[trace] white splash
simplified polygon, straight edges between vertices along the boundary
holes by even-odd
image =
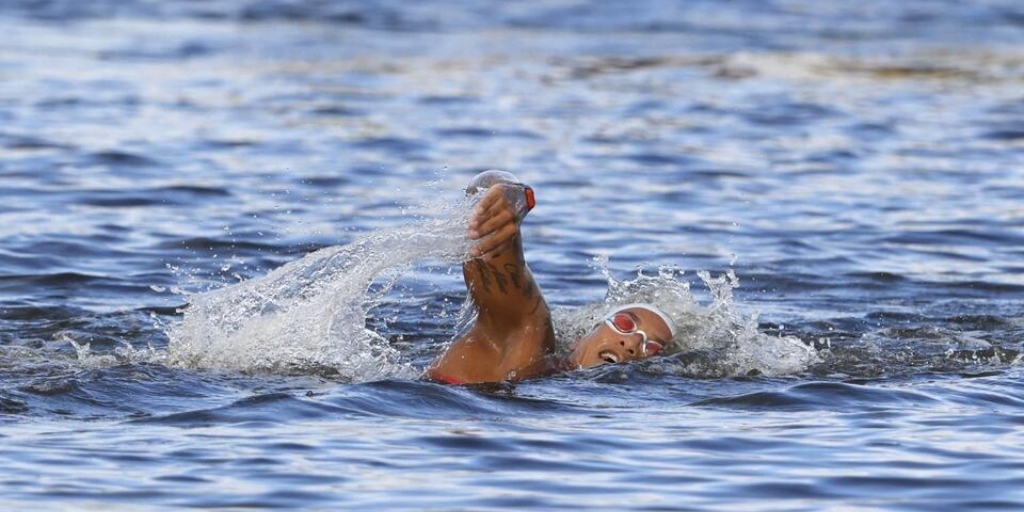
[[[738,279],[732,270],[716,277],[705,271],[696,273],[711,293],[711,302],[703,306],[691,292],[689,282],[682,280],[682,272],[673,268],[661,268],[657,275],[647,275],[640,271],[635,279],[618,281],[609,273],[606,258],[596,260],[608,281],[608,291],[604,301],[575,309],[557,308],[553,314],[559,339],[564,345],[582,336],[601,320],[611,306],[624,303],[647,302],[656,304],[672,317],[679,328],[672,351],[677,355],[652,359],[643,366],[648,370],[700,378],[736,377],[754,373],[770,376],[786,375],[802,372],[821,360],[813,349],[793,336],[772,336],[759,331],[756,315],[745,317],[736,310],[732,291],[740,285]]]
[[[414,262],[428,259],[454,265],[463,262],[472,243],[465,238],[472,201],[465,200],[449,204],[437,203],[438,220],[419,220],[409,225],[379,230],[368,234],[350,244],[323,249],[277,269],[262,277],[191,296],[181,322],[168,328],[170,343],[160,361],[168,365],[235,372],[306,373],[330,373],[336,378],[356,382],[386,378],[414,378],[421,370],[406,362],[385,337],[367,327],[367,313],[382,300],[401,275]],[[641,273],[633,280],[618,281],[609,274],[606,260],[598,262],[609,283],[605,301],[570,310],[558,307],[553,313],[557,337],[564,346],[594,326],[611,305],[632,302],[658,303],[679,325],[675,355],[653,359],[643,364],[647,370],[707,378],[737,376],[755,372],[766,375],[796,374],[819,361],[815,352],[794,337],[770,336],[758,331],[756,316],[744,317],[735,311],[732,292],[739,284],[733,271],[714,278],[707,272],[697,273],[711,293],[711,302],[703,306],[691,293],[689,283],[681,278],[681,271],[664,267],[655,277]],[[460,325],[472,320],[473,308],[463,308]],[[704,353],[705,357],[676,357]]]
[[[464,259],[470,247],[465,235],[470,210],[466,201],[450,206],[437,205],[441,218],[373,232],[348,245],[326,248],[283,266],[262,277],[191,297],[181,323],[171,329],[167,360],[169,364],[194,368],[249,372],[330,372],[342,379],[360,381],[391,377],[414,377],[417,371],[401,360],[400,355],[383,336],[366,327],[367,313],[413,262],[425,259],[456,263]]]

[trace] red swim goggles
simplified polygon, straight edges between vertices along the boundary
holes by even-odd
[[[644,357],[653,355],[660,351],[665,346],[660,342],[649,339],[645,331],[639,329],[636,319],[630,314],[623,312],[618,312],[606,318],[605,323],[614,330],[620,334],[626,335],[633,334],[637,334],[641,335],[641,351]]]

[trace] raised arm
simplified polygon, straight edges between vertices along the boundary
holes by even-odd
[[[554,351],[554,338],[549,309],[524,259],[519,223],[522,219],[517,213],[515,201],[510,199],[523,192],[522,185],[500,181],[483,190],[470,222],[468,236],[480,242],[471,254],[472,258],[463,264],[464,279],[471,299],[479,311],[476,322],[467,333],[452,343],[448,350],[426,371],[429,378],[450,383],[478,383],[525,379],[545,372],[549,363],[546,359]]]
[[[476,207],[469,228],[468,238],[481,241],[472,253],[473,258],[464,263],[463,272],[468,291],[479,311],[478,322],[501,331],[514,328],[523,322],[526,317],[541,307],[544,301],[540,291],[525,261],[519,224],[514,206],[509,199],[510,195],[520,193],[517,185],[503,183],[489,187]]]

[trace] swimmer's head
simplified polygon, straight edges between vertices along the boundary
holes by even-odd
[[[652,304],[627,304],[613,309],[590,333],[573,343],[570,347],[572,351],[568,357],[569,361],[577,368],[585,368],[608,363],[618,363],[642,359],[655,355],[671,345],[677,332],[677,327],[673,321],[664,311]]]

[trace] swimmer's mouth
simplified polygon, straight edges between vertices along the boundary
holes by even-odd
[[[611,351],[606,351],[599,352],[599,358],[608,363],[615,364],[619,362],[619,357]]]

